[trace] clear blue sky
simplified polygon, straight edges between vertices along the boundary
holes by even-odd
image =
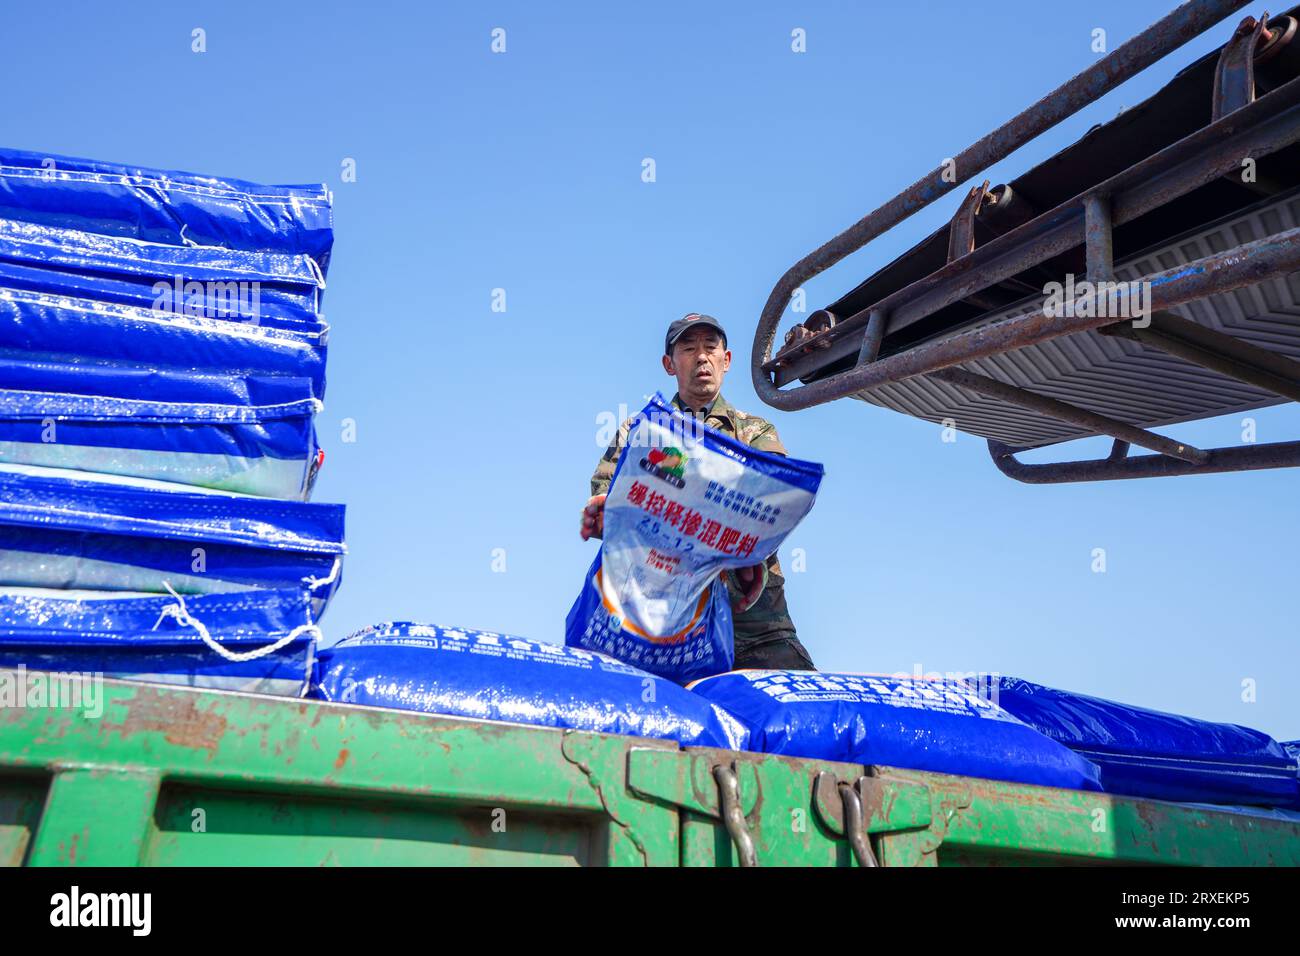
[[[1092,29],[1103,27],[1113,47],[1168,11],[1173,0],[952,3],[358,3],[134,2],[123,7],[76,0],[53,8],[9,2],[1,42],[8,95],[4,138],[15,147],[284,183],[325,181],[335,190],[337,238],[326,303],[332,333],[327,404],[318,426],[328,456],[316,499],[347,503],[349,554],[342,589],[322,624],[331,641],[377,620],[412,619],[501,630],[561,642],[564,618],[596,545],[579,541],[576,520],[597,455],[597,416],[671,384],[657,362],[665,323],[692,309],[717,315],[729,329],[738,361],[724,389],[733,404],[773,419],[792,454],[824,462],[827,476],[815,510],[782,549],[804,548],[808,571],[789,575],[788,598],[803,641],[823,670],[987,670],[1299,738],[1296,543],[1300,535],[1295,471],[1046,488],[1020,485],[998,474],[975,437],[944,445],[937,426],[850,401],[784,414],[756,401],[745,365],[756,320],[772,284],[793,261],[1092,61]],[[1152,91],[1231,32],[1227,22],[992,170],[993,181],[1008,179]],[[809,286],[811,305],[824,305],[952,215],[955,195]],[[1198,445],[1238,442],[1240,416],[1172,430]],[[1296,407],[1257,412],[1260,442],[1300,436]],[[791,53],[792,29],[806,29],[808,53]],[[190,52],[193,28],[207,30],[207,53]],[[342,445],[340,421],[355,419],[358,441]],[[640,181],[644,157],[657,161],[657,183]],[[495,27],[506,29],[507,53],[490,52]],[[356,159],[357,182],[340,182],[343,159]],[[493,288],[506,289],[506,313],[490,311]],[[1107,549],[1107,573],[1091,572],[1096,547]],[[1256,681],[1256,702],[1241,701],[1246,679]],[[496,548],[505,549],[505,573],[491,569]]]

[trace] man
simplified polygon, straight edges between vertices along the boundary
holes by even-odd
[[[732,362],[725,331],[714,317],[693,312],[669,325],[662,362],[665,371],[676,378],[678,387],[671,403],[685,413],[703,420],[707,425],[764,452],[787,455],[773,425],[761,418],[739,411],[729,404],[721,394],[722,381]],[[735,645],[735,669],[754,668],[815,670],[810,656],[797,637],[784,597],[784,579],[775,553],[763,563],[723,575],[732,602]],[[599,462],[591,480],[592,495],[583,510],[580,531],[583,540],[602,536],[604,500],[630,429],[630,419],[623,424]]]

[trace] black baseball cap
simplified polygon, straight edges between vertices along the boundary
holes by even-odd
[[[687,330],[701,325],[709,327],[717,331],[721,335],[725,347],[727,340],[727,336],[725,330],[715,318],[706,314],[691,313],[675,321],[669,326],[665,340],[665,355],[671,355],[673,345]]]

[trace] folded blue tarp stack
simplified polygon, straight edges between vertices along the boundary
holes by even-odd
[[[339,584],[343,547],[343,507],[308,502],[322,458],[312,423],[324,400],[327,337],[321,304],[332,239],[331,196],[324,186],[274,186],[0,149],[0,665],[84,671],[228,688],[299,693],[310,669],[318,617]]]

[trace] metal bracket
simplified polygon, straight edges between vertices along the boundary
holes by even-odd
[[[991,199],[988,189],[990,181],[986,179],[980,186],[973,187],[960,205],[949,225],[949,235],[947,261],[950,263],[971,253],[975,248],[975,221],[981,207],[987,201]]]
[[[829,348],[831,344],[829,340],[820,337],[822,333],[834,327],[839,320],[830,310],[820,309],[811,314],[807,320],[792,327],[786,334],[783,345],[774,360],[779,362],[787,360],[796,354],[804,354]]]
[[[633,747],[628,754],[628,787],[636,794],[669,803],[722,821],[735,847],[740,867],[758,867],[757,854],[748,819],[759,805],[760,787],[756,768],[752,763],[728,758],[727,752],[702,748],[684,753]]]
[[[933,854],[947,837],[949,827],[954,817],[962,811],[971,807],[974,798],[969,788],[959,787],[950,791],[941,791],[938,797],[938,805],[933,824],[922,836],[917,847],[923,862],[925,858]]]
[[[1217,121],[1224,116],[1253,102],[1256,95],[1256,86],[1254,69],[1261,38],[1269,42],[1274,38],[1267,30],[1268,16],[1266,12],[1257,22],[1254,17],[1248,16],[1240,22],[1232,37],[1223,48],[1217,61],[1212,104],[1212,121]]]
[[[870,834],[929,828],[932,820],[928,788],[923,785],[893,780],[884,780],[868,775],[860,777],[851,782],[841,780],[829,772],[820,772],[815,779],[813,791],[813,805],[822,823],[832,832],[846,837],[860,866],[878,866],[877,860],[869,839]]]
[[[628,752],[628,787],[638,794],[685,808],[699,814],[721,819],[723,811],[713,767],[723,762],[718,756],[724,752],[705,748],[686,752],[634,747]],[[751,763],[732,759],[729,765],[737,775],[741,809],[746,816],[751,815],[759,803],[760,787],[756,767]]]
[[[624,788],[621,780],[609,778],[606,773],[610,766],[608,760],[601,760],[602,751],[608,752],[611,738],[570,730],[565,731],[561,741],[561,752],[566,760],[575,765],[585,776],[589,785],[596,794],[609,818],[617,825],[630,841],[646,866],[650,863],[645,840],[634,825],[632,816],[626,812],[627,801],[624,796]],[[661,750],[660,754],[671,754],[675,751]]]

